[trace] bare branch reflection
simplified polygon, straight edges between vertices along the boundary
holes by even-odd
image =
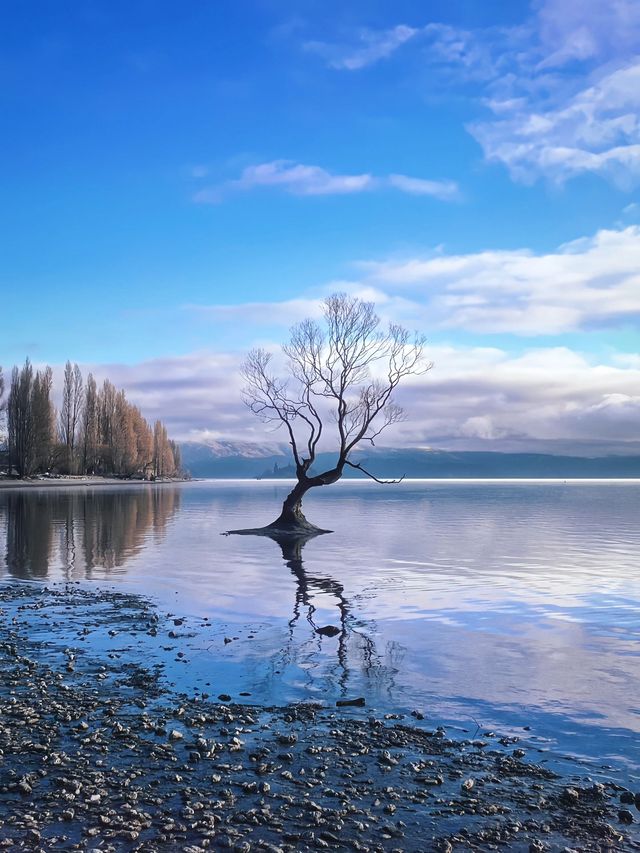
[[[279,545],[283,559],[296,581],[296,587],[292,618],[288,622],[288,643],[284,653],[284,663],[290,663],[294,657],[295,641],[295,630],[303,614],[312,631],[312,637],[317,653],[321,651],[324,638],[337,638],[336,663],[333,673],[342,696],[346,696],[353,680],[354,663],[368,682],[375,682],[378,687],[391,691],[397,668],[385,665],[383,657],[377,650],[374,637],[375,625],[358,617],[351,601],[347,598],[343,584],[332,577],[316,575],[306,569],[302,556],[304,548],[317,534],[288,534],[281,531],[274,531],[267,536]],[[326,625],[318,624],[316,601],[319,595],[324,600],[333,600],[336,609],[337,625],[330,624]],[[400,648],[391,657],[396,657]]]

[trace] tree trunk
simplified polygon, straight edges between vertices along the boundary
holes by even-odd
[[[297,539],[306,541],[316,535],[333,532],[316,526],[307,520],[302,511],[302,501],[305,494],[312,488],[332,484],[341,478],[344,466],[342,459],[335,468],[313,477],[307,477],[303,470],[298,474],[298,481],[283,503],[281,514],[277,519],[267,526],[258,528],[248,528],[226,531],[224,535],[256,535],[267,536],[279,542]]]
[[[307,520],[302,511],[302,501],[305,494],[316,484],[309,480],[298,481],[283,503],[282,511],[279,517],[267,527],[279,530],[304,530],[313,529],[314,525],[310,524]]]
[[[341,478],[344,464],[340,464],[335,468],[313,477],[307,477],[304,473],[299,476],[298,481],[283,503],[282,511],[279,517],[266,528],[272,530],[280,530],[295,533],[312,533],[325,532],[308,521],[302,511],[302,501],[305,494],[312,488],[332,484]]]

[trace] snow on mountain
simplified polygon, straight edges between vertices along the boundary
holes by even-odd
[[[196,458],[204,460],[213,458],[218,459],[230,458],[261,459],[277,456],[286,456],[288,449],[287,445],[277,444],[266,445],[240,441],[208,439],[209,440],[183,442],[181,445],[183,457]]]

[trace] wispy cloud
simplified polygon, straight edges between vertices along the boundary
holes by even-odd
[[[474,123],[469,128],[483,148],[487,159],[504,163],[516,180],[531,181],[542,175],[558,183],[584,172],[602,173],[624,188],[634,185],[640,178],[640,61],[627,67],[609,73],[597,82],[581,91],[560,107],[532,112],[530,101],[524,101],[507,111],[507,117]]]
[[[246,192],[263,188],[278,189],[292,195],[310,196],[348,195],[388,188],[396,189],[409,194],[430,196],[445,201],[457,200],[460,196],[457,184],[449,180],[431,180],[400,175],[378,177],[369,173],[351,174],[336,174],[316,165],[308,165],[287,160],[277,160],[245,167],[239,178],[214,186],[200,189],[192,196],[197,203],[220,203],[226,196],[235,192]]]
[[[539,6],[535,22],[543,56],[539,63],[539,68],[562,67],[570,63],[594,60],[598,62],[627,57],[637,52],[640,41],[640,5],[634,0],[586,0],[578,4],[570,0],[543,0]]]
[[[257,326],[281,326],[288,327],[308,317],[319,317],[322,313],[322,300],[310,297],[287,300],[279,302],[253,302],[237,304],[219,304],[207,305],[189,304],[182,306],[182,310],[206,320],[214,322],[231,323],[235,322]]]
[[[504,164],[516,181],[531,182],[541,177],[560,184],[582,173],[600,174],[625,189],[640,182],[640,3],[636,0],[586,0],[578,5],[572,0],[538,0],[533,11],[519,26],[463,29],[436,22],[425,22],[421,27],[399,27],[377,32],[358,33],[352,44],[311,43],[311,48],[322,55],[334,69],[359,70],[394,52],[408,42],[420,46],[420,57],[442,84],[462,87],[491,112],[489,116],[469,124],[468,129],[481,145],[487,160]]]
[[[491,112],[491,117],[471,123],[468,129],[481,145],[487,159],[505,165],[514,180],[530,183],[541,177],[558,184],[584,173],[599,174],[626,190],[640,181],[640,60],[637,53],[640,40],[640,5],[634,0],[588,0],[578,5],[570,0],[542,0],[532,18],[512,32],[512,44],[504,41],[504,33],[477,30],[474,41],[493,53],[497,75],[485,81],[484,102]]]
[[[452,201],[460,199],[461,196],[458,184],[454,181],[442,180],[444,181],[436,181],[412,177],[400,174],[391,174],[387,180],[389,185],[405,193],[413,195],[424,195],[433,197],[445,201]]]
[[[322,57],[331,68],[342,70],[356,71],[388,58],[404,44],[416,36],[418,30],[404,24],[400,24],[390,29],[378,31],[366,29],[359,30],[349,43],[331,43],[319,41],[309,41],[304,44],[305,49]]]

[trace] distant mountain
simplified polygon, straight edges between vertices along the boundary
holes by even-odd
[[[482,451],[451,451],[415,448],[371,448],[359,452],[353,457],[372,473],[381,478],[478,478],[640,478],[640,456],[583,457],[545,454],[505,453]],[[239,442],[214,441],[205,443],[188,442],[181,445],[184,466],[194,478],[289,478],[295,475],[287,445],[265,446]],[[319,454],[314,470],[323,470],[336,462],[334,454]],[[344,476],[351,478],[363,478],[363,474],[357,470],[347,469]]]
[[[264,445],[240,441],[212,440],[200,442],[184,442],[181,446],[184,452],[199,458],[214,458],[218,459],[231,457],[252,458],[263,458],[278,455],[286,455],[289,445],[275,444]]]
[[[265,468],[272,469],[276,461],[281,465],[289,463],[288,449],[287,445],[262,445],[246,442],[236,442],[217,440],[210,440],[203,442],[185,442],[181,444],[182,464],[192,477],[205,478],[256,478]]]

